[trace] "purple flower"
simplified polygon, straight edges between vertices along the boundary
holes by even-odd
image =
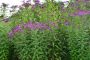
[[[39,29],[46,29],[50,30],[50,28],[47,24],[43,23],[42,22],[40,26],[41,28]]]
[[[14,28],[8,33],[9,37],[13,37],[15,33],[16,34],[18,32],[22,32],[23,31],[20,25],[19,25]]]
[[[50,28],[47,24],[38,22],[33,22],[29,21],[29,22],[19,25],[18,25],[15,27],[8,33],[9,37],[13,37],[16,33],[24,31],[23,30],[23,29],[27,29],[34,30],[38,29],[41,30],[48,30],[46,29],[50,30]]]
[[[81,16],[85,15],[90,14],[90,11],[84,10],[79,10],[74,13],[70,14],[70,16]]]
[[[12,31],[15,33],[21,31],[22,31],[22,29],[20,25],[16,26],[15,29],[14,27]]]
[[[34,26],[36,29],[40,29],[42,25],[41,23],[37,22],[36,23],[35,21]]]
[[[40,0],[35,0],[35,5],[39,4],[40,2]]]
[[[28,28],[32,30],[35,29],[34,24],[35,23],[29,22],[25,24],[24,23],[24,28]]]
[[[31,30],[35,29],[34,24],[30,22],[29,22],[28,26]]]
[[[24,24],[24,28],[28,28],[32,30],[39,29],[48,29],[50,27],[48,26],[44,23],[37,22],[33,23],[31,22],[27,22],[29,23]]]

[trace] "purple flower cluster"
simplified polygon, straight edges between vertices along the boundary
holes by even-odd
[[[42,30],[48,30],[46,29],[50,30],[50,28],[47,24],[38,22],[30,22],[29,20],[29,22],[19,25],[14,28],[8,33],[9,37],[15,36],[14,35],[18,32],[23,32],[24,29],[37,30],[35,29]]]
[[[74,13],[70,14],[70,16],[81,16],[90,14],[90,10],[79,10]]]
[[[20,32],[24,32],[25,29],[32,30],[51,30],[51,26],[52,27],[57,29],[59,26],[58,27],[58,22],[61,22],[58,20],[53,22],[52,21],[48,21],[48,24],[39,22],[35,22],[29,21],[27,23],[23,23],[18,25],[11,30],[8,34],[11,39],[15,34]],[[69,25],[69,21],[67,20],[66,19],[64,23],[61,23],[65,25],[68,26]]]
[[[50,28],[47,24],[38,22],[33,22],[35,23],[31,22],[27,22],[29,23],[25,23],[24,26],[25,29],[28,28],[32,30],[39,29],[50,29]]]
[[[20,25],[19,25],[15,27],[8,33],[9,37],[13,37],[17,32],[22,32],[22,29]]]

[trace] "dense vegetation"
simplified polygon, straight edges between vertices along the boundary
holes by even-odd
[[[36,5],[33,5],[33,6],[28,3],[24,3],[24,7],[26,8],[21,8],[21,10],[17,11],[19,12],[15,14],[10,17],[8,21],[3,21],[5,20],[0,21],[0,60],[90,60],[90,5],[90,1],[81,1],[71,2],[67,8],[63,8],[63,7],[62,3],[57,3],[47,0],[47,3],[41,5],[36,2]]]

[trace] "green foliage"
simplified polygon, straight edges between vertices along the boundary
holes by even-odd
[[[88,56],[89,51],[88,48],[89,50],[89,45],[88,44],[89,38],[88,34],[84,31],[78,30],[72,30],[69,34],[69,40],[68,38],[70,52],[71,60],[89,60],[89,54]]]
[[[0,28],[0,60],[8,60],[9,51],[8,48],[9,50],[8,38],[6,34],[4,29],[1,27]]]
[[[19,11],[15,14],[11,16],[10,20],[11,21],[7,23],[3,22],[0,22],[0,60],[90,60],[90,26],[90,17],[89,15],[79,16],[70,16],[70,12],[71,13],[75,12],[78,8],[79,7],[84,10],[87,9],[89,9],[87,5],[81,3],[84,3],[82,2],[78,3],[78,5],[81,4],[81,5],[77,7],[75,4],[74,6],[68,5],[71,6],[63,9],[59,3],[54,3],[53,0],[51,2],[48,0],[46,1],[48,2],[42,5],[38,5],[32,8],[33,7],[24,8]],[[8,37],[8,32],[12,30],[12,28],[20,24],[23,24],[29,21],[36,22],[43,22],[50,26],[50,30],[36,29],[37,30],[24,29],[22,26],[23,30],[22,32],[18,32],[11,37]],[[52,27],[53,25],[49,22],[54,22],[54,25],[56,24],[57,24],[57,27]]]
[[[61,58],[59,55],[60,55],[60,47],[56,45],[58,44],[59,44],[59,43],[55,37],[54,33],[53,35],[52,32],[48,31],[49,30],[43,31],[33,30],[35,31],[27,31],[23,34],[25,34],[24,37],[25,38],[19,38],[21,37],[20,34],[18,38],[15,37],[14,41],[17,55],[18,55],[20,60],[31,60],[29,59],[34,60],[49,60],[56,59],[57,60]],[[57,48],[59,49],[54,49]],[[18,39],[20,40],[17,40]],[[55,41],[57,42],[54,42]],[[56,50],[58,51],[55,51]]]

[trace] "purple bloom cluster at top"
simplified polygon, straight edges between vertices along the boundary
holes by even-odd
[[[31,21],[28,22],[24,24],[19,25],[14,28],[7,34],[9,34],[9,38],[10,37],[14,36],[17,32],[22,32],[24,28],[25,29],[36,30],[37,29],[44,30],[48,30],[46,29],[50,30],[50,28],[47,24],[38,22],[29,22]]]
[[[70,16],[80,16],[90,14],[90,10],[79,10],[74,13],[70,14]]]
[[[36,29],[41,30],[51,30],[51,27],[53,27],[57,29],[59,27],[58,24],[59,21],[49,22],[49,25],[45,23],[37,22],[28,21],[27,23],[20,24],[15,27],[8,33],[9,37],[13,37],[16,33],[20,32],[24,32],[22,31],[26,29],[31,30],[38,30]],[[65,20],[64,24],[67,25],[69,25],[69,21]]]
[[[32,23],[34,22],[29,22],[24,24],[24,28],[28,28],[32,30],[39,29],[50,29],[50,28],[47,24],[38,22]]]

